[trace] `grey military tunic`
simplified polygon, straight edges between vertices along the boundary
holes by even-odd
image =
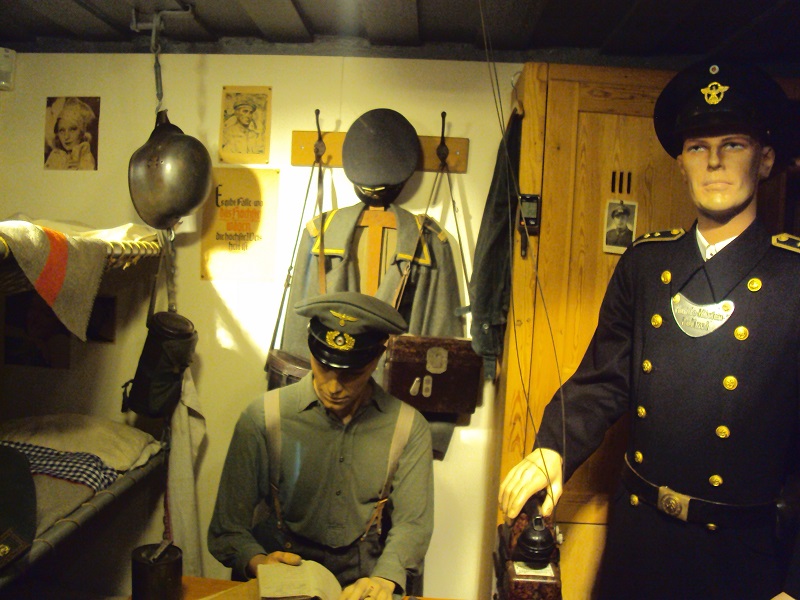
[[[420,219],[408,211],[392,204],[387,209],[395,214],[397,221],[397,248],[389,269],[382,280],[375,296],[392,305],[407,264],[413,258],[413,266],[398,309],[409,325],[408,333],[425,336],[464,337],[464,323],[456,313],[460,305],[458,281],[453,252],[446,234],[432,218],[426,220],[422,236],[420,236]],[[282,340],[281,349],[300,357],[308,357],[307,334],[306,328],[308,319],[296,314],[292,308],[299,301],[319,294],[318,268],[320,217],[308,223],[303,235],[294,267],[291,289]],[[357,220],[367,205],[360,203],[327,213],[323,239],[327,263],[326,292],[359,291],[356,257],[352,249]]]

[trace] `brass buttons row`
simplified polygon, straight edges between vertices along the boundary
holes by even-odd
[[[730,437],[731,433],[729,428],[725,425],[721,425],[715,428],[715,434],[721,439],[726,439]],[[645,407],[639,404],[636,409],[636,414],[639,419],[643,419],[647,417],[647,411]]]
[[[748,290],[752,292],[757,292],[761,290],[763,285],[762,281],[758,278],[752,278],[748,281],[747,286]],[[660,278],[661,282],[666,285],[670,284],[672,279],[672,273],[668,270],[666,270],[661,273]]]
[[[743,326],[737,326],[734,331],[734,336],[737,340],[742,341],[746,340],[749,336],[749,331],[747,327]],[[652,327],[656,329],[660,328],[663,324],[663,318],[660,314],[656,313],[651,318],[650,322]]]

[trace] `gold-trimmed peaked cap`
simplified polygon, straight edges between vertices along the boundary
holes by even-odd
[[[351,126],[345,136],[342,148],[342,163],[345,176],[354,184],[356,193],[360,200],[370,206],[388,206],[400,193],[406,181],[412,176],[418,165],[421,154],[420,142],[414,127],[403,115],[396,111],[386,108],[377,108],[369,111],[360,116]]]
[[[680,154],[685,136],[691,133],[708,134],[747,133],[775,150],[778,159],[788,160],[791,133],[795,126],[790,103],[783,89],[770,75],[754,65],[710,59],[693,65],[676,74],[662,91],[656,102],[654,110],[654,124],[657,137],[664,148],[673,158]]]
[[[298,314],[309,318],[308,333],[308,342],[311,353],[318,361],[330,367],[342,369],[362,367],[379,355],[385,347],[385,342],[389,335],[404,333],[408,328],[407,323],[397,310],[388,304],[374,297],[356,292],[333,292],[304,300],[295,305],[295,310]]]

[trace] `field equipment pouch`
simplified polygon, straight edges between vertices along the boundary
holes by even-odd
[[[172,239],[159,232],[164,249],[160,266],[165,271],[168,300],[168,311],[155,312],[158,272],[154,278],[147,320],[148,332],[134,377],[123,385],[122,411],[131,410],[140,415],[156,418],[170,418],[181,397],[184,370],[189,366],[198,341],[198,335],[192,322],[177,312],[175,295]]]
[[[151,417],[169,417],[181,398],[183,374],[190,363],[198,340],[198,335],[191,321],[175,312],[164,311],[153,314],[148,323],[148,333],[134,378],[125,384],[123,395],[123,411],[131,410],[139,414]]]

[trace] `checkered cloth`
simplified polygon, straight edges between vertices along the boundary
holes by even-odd
[[[117,471],[108,466],[96,455],[84,452],[64,452],[41,446],[25,443],[0,440],[0,444],[14,448],[23,453],[29,461],[31,473],[48,475],[69,481],[86,485],[97,491],[104,489],[113,483],[118,477]]]

